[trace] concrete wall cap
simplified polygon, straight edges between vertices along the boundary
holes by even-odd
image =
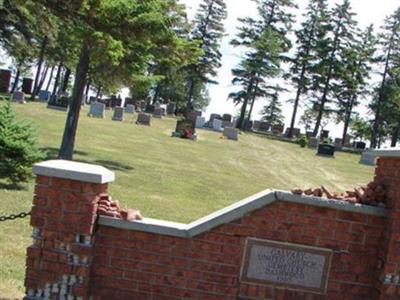
[[[35,164],[33,167],[33,173],[37,175],[67,179],[91,183],[103,184],[115,181],[115,173],[101,166],[84,163],[77,162],[64,160],[51,160]]]
[[[400,148],[387,148],[389,149],[372,150],[371,153],[373,155],[376,157],[396,157],[400,158]]]
[[[331,200],[323,198],[295,195],[289,192],[282,191],[266,190],[229,206],[200,219],[189,224],[185,224],[151,219],[145,219],[141,221],[132,222],[100,216],[99,221],[101,225],[124,229],[133,230],[157,234],[186,238],[191,238],[208,231],[218,226],[229,223],[233,221],[241,218],[256,210],[264,207],[277,201],[281,201],[328,208],[368,215],[387,216],[387,211],[385,208],[375,207],[359,204],[354,204],[344,201]]]

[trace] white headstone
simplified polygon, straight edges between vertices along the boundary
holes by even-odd
[[[222,131],[222,127],[223,121],[218,119],[213,119],[213,129],[216,131]]]
[[[114,112],[112,120],[115,121],[123,121],[124,117],[124,109],[121,107],[115,107],[114,110]]]
[[[161,105],[159,101],[156,101],[154,105],[155,109],[157,109],[161,108]]]
[[[90,110],[88,114],[88,116],[93,117],[104,118],[105,116],[105,104],[97,102],[95,102],[90,105]]]
[[[360,160],[359,163],[362,164],[371,166],[375,166],[376,164],[376,157],[373,153],[373,152],[369,150],[365,150],[367,151],[364,151]]]
[[[205,124],[206,120],[205,117],[197,117],[196,120],[196,128],[203,128]]]
[[[239,132],[237,128],[229,127],[225,127],[224,130],[223,135],[230,140],[233,140],[238,141],[238,132]]]
[[[133,114],[135,111],[135,106],[131,104],[128,104],[125,109],[125,112],[131,114]]]

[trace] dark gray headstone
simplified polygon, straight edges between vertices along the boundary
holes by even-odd
[[[122,107],[115,107],[114,110],[114,112],[112,120],[115,121],[123,121],[124,117],[124,108]]]
[[[151,126],[151,115],[144,113],[139,113],[138,116],[136,124],[142,125]]]

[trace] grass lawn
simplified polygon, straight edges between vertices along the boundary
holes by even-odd
[[[255,193],[268,188],[284,189],[288,190],[295,187],[314,187],[324,185],[333,191],[344,191],[348,188],[369,182],[373,177],[374,168],[358,165],[359,155],[340,153],[333,159],[315,156],[315,150],[303,149],[296,145],[272,140],[253,134],[241,134],[239,142],[220,139],[220,133],[198,130],[199,140],[195,142],[169,137],[175,127],[176,119],[153,120],[152,127],[145,127],[132,124],[132,117],[122,122],[111,122],[111,112],[107,111],[106,119],[87,118],[85,109],[82,113],[76,143],[75,160],[102,165],[116,172],[116,182],[111,185],[111,195],[125,206],[139,209],[144,216],[182,222],[189,222]],[[23,282],[25,265],[25,249],[29,245],[31,230],[28,219],[0,223],[0,298],[21,298],[23,294]],[[65,120],[65,113],[45,108],[45,104],[31,103],[24,105],[13,105],[20,120],[30,122],[37,128],[40,146],[48,151],[50,157],[55,157],[59,145]],[[0,184],[0,215],[29,211],[31,206],[33,186],[33,181],[20,190],[11,190]]]

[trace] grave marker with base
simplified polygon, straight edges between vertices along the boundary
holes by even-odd
[[[123,121],[124,119],[124,108],[122,107],[115,107],[114,110],[114,112],[112,120],[115,121]]]
[[[222,129],[223,121],[219,119],[214,119],[212,124],[213,128],[213,130],[218,131],[222,131]]]
[[[135,110],[135,106],[132,104],[128,104],[127,106],[126,104],[125,113],[131,114],[134,114]]]
[[[89,117],[105,118],[105,104],[97,102],[93,102],[95,103],[91,103],[90,108],[90,110],[88,114]]]
[[[230,140],[238,141],[238,136],[239,130],[237,128],[229,127],[225,127],[224,129],[223,136]]]
[[[151,115],[144,113],[139,113],[138,116],[136,123],[136,124],[140,125],[151,126]]]
[[[317,155],[318,154],[319,155],[331,157],[334,157],[335,151],[335,147],[333,145],[325,144],[319,144],[318,149]]]
[[[162,119],[163,115],[163,111],[161,107],[156,108],[154,110],[153,117],[155,118]]]
[[[26,103],[25,102],[25,96],[24,92],[18,91],[17,91],[12,94],[12,101],[22,104]]]

